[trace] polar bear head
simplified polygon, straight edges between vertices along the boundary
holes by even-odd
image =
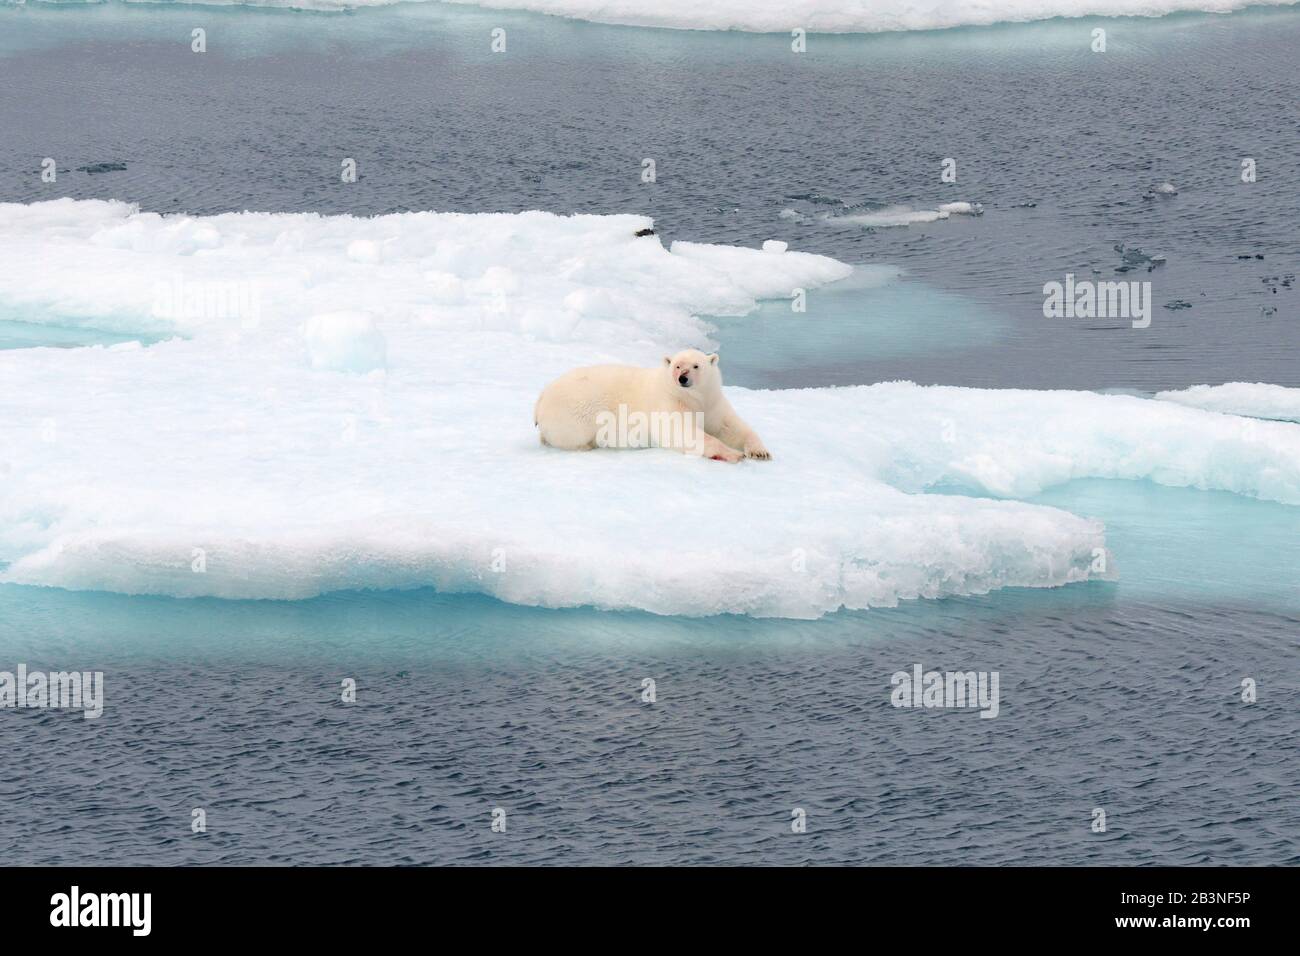
[[[673,387],[681,389],[704,390],[720,387],[721,377],[717,354],[706,354],[694,349],[687,349],[663,360],[666,372],[670,375]]]

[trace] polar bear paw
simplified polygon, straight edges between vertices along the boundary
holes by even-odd
[[[744,449],[744,456],[748,458],[763,460],[770,460],[772,456],[763,444],[759,440],[754,440],[745,444]]]

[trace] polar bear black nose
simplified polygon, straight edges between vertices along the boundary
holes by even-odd
[[[679,384],[684,387],[687,387],[689,384],[687,374],[683,373],[678,378]]]

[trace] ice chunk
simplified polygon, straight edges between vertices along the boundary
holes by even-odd
[[[947,219],[953,215],[981,215],[984,207],[978,203],[962,201],[941,204],[934,210],[922,209],[918,210],[906,205],[888,206],[865,212],[823,217],[826,221],[836,224],[855,225],[870,228],[879,228],[928,223]]]
[[[1300,388],[1291,388],[1271,384],[1234,382],[1217,386],[1201,385],[1182,390],[1158,392],[1154,398],[1220,413],[1281,421],[1300,422]]]
[[[1162,263],[1166,260],[1164,256],[1151,256],[1139,247],[1129,246],[1122,242],[1114,244],[1113,248],[1120,256],[1122,264],[1129,267],[1148,265],[1158,260]]]
[[[324,313],[313,316],[305,323],[304,335],[312,368],[364,373],[386,367],[387,343],[370,314],[358,311]]]

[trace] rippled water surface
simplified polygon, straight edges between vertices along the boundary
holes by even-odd
[[[431,592],[339,594],[301,602],[181,601],[0,586],[0,668],[101,669],[108,687],[105,716],[0,710],[0,850],[7,862],[187,863],[1294,863],[1300,833],[1297,694],[1300,689],[1300,509],[1144,484],[1084,482],[1049,491],[1039,500],[1106,520],[1120,580],[787,621],[541,610]],[[786,37],[639,30],[430,5],[326,15],[201,7],[51,7],[0,8],[0,202],[72,196],[129,199],[152,211],[306,210],[371,214],[400,210],[650,212],[664,237],[752,245],[771,237],[902,277],[822,291],[794,326],[784,302],[713,322],[734,383],[784,388],[893,379],[994,386],[1160,389],[1238,379],[1300,386],[1297,292],[1300,155],[1300,13],[1278,10],[1145,21],[1071,21],[914,35],[811,38],[807,55],[791,55]],[[1042,318],[1043,282],[1093,273],[1153,282],[1153,325]],[[922,667],[1000,672],[1000,715],[891,707],[891,673]],[[836,221],[900,204],[927,210],[954,199],[982,202],[985,213],[895,229]],[[0,347],[115,344],[78,328],[34,333],[17,312],[4,311]],[[1168,257],[1154,272],[1117,273],[1119,242]],[[359,158],[360,182],[337,182],[343,156]],[[507,27],[509,54],[489,53],[488,31]],[[209,53],[189,52],[192,27],[208,29]],[[44,156],[59,158],[58,184],[39,181]],[[1088,49],[1097,23],[1109,28],[1106,54]],[[1239,162],[1257,158],[1259,182],[1240,183]],[[957,158],[958,183],[939,182],[942,158]],[[656,158],[658,183],[639,183],[642,158]],[[807,811],[808,833],[790,833],[791,809]],[[208,833],[190,833],[191,810],[206,809]],[[339,701],[343,679],[357,680],[357,703]],[[1244,678],[1258,682],[1258,702],[1241,702]],[[496,807],[508,811],[507,833],[489,828]],[[1177,184],[1177,196],[1147,195],[1164,180]],[[1107,811],[1106,833],[1090,830],[1096,808]],[[640,700],[646,677],[655,680],[656,702]]]
[[[105,670],[110,707],[94,722],[66,713],[8,712],[7,756],[0,844],[9,862],[504,862],[1255,863],[1296,863],[1295,637],[1300,618],[1225,608],[1116,605],[1101,588],[1083,587],[1062,596],[1035,592],[950,602],[941,610],[847,613],[821,623],[685,621],[573,611],[540,612],[430,594],[339,596],[269,609],[147,599],[3,596],[7,623],[43,645],[27,661],[63,663],[69,632],[90,628],[103,648],[77,657]],[[990,721],[971,711],[908,711],[889,706],[889,674],[922,666],[1000,671],[1001,713]],[[1261,675],[1259,703],[1240,703],[1242,674]],[[208,834],[189,833],[194,807],[208,811]],[[338,700],[344,675],[358,682],[357,704]],[[790,833],[791,810],[807,811],[808,833]],[[507,833],[491,833],[491,812],[507,810]],[[1108,832],[1091,833],[1092,811],[1106,809]],[[646,677],[656,680],[656,703],[639,699]]]

